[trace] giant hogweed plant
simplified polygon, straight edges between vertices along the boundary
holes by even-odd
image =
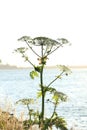
[[[40,81],[38,87],[39,85],[39,89],[37,93],[37,98],[41,98],[41,110],[37,112],[33,111],[35,110],[30,109],[30,104],[33,103],[34,100],[32,99],[20,99],[17,103],[21,102],[22,104],[27,106],[29,113],[29,120],[24,122],[24,123],[29,125],[26,127],[30,127],[30,125],[38,124],[41,130],[48,130],[49,128],[52,129],[54,125],[57,129],[59,128],[62,130],[67,130],[67,124],[64,118],[60,117],[57,112],[56,110],[58,105],[61,101],[64,102],[67,100],[67,95],[61,92],[59,92],[53,87],[53,83],[57,80],[62,78],[65,74],[67,77],[70,72],[70,69],[63,65],[57,65],[58,69],[60,69],[60,74],[58,70],[58,75],[55,76],[51,82],[49,78],[49,84],[45,85],[44,82],[44,68],[46,65],[48,58],[48,56],[55,52],[58,48],[63,47],[64,45],[69,43],[69,41],[68,40],[63,38],[55,40],[51,39],[52,38],[42,37],[38,37],[32,38],[28,36],[24,36],[19,39],[18,40],[18,41],[22,41],[26,43],[26,45],[22,47],[16,49],[15,51],[21,54],[25,61],[29,63],[33,68],[33,69],[30,73],[31,80],[32,79],[36,78],[34,77],[39,77]],[[45,117],[45,107],[46,103],[52,103],[54,107],[53,110],[53,111],[50,116],[51,117]],[[27,52],[29,51],[30,49],[37,57],[38,65],[35,65],[29,57]],[[47,95],[50,94],[49,99],[46,99],[46,95]],[[37,50],[36,48],[38,48],[38,52]]]

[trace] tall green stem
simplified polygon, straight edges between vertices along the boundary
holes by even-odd
[[[42,98],[42,105],[41,118],[43,124],[44,116],[44,93],[43,80],[43,67],[44,69],[43,60],[43,45],[41,45],[41,59],[42,63],[41,64],[42,66],[40,76],[40,82],[41,86]]]

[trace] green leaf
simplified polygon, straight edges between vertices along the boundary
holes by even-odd
[[[42,67],[43,66],[34,66],[35,71],[39,72],[40,74]]]
[[[42,92],[40,91],[38,92],[37,93],[37,98],[40,98],[42,96]]]
[[[55,118],[55,126],[57,129],[60,128],[60,130],[68,130],[66,126],[67,126],[67,124],[64,118],[60,117],[56,117],[58,118]]]
[[[55,88],[51,87],[46,87],[46,89],[45,90],[51,93],[53,93],[57,90]]]
[[[38,77],[38,72],[36,71],[31,71],[30,73],[30,77],[33,79],[36,77]]]

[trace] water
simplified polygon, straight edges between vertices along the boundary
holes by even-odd
[[[61,80],[57,80],[52,86],[53,88],[53,86],[59,91],[61,91],[68,95],[68,101],[60,104],[57,110],[60,116],[63,116],[67,121],[69,129],[72,125],[80,130],[87,130],[87,69],[73,69],[72,72],[73,73],[68,76],[64,76]],[[0,70],[0,106],[4,108],[5,108],[6,102],[10,101],[13,102],[14,105],[16,101],[22,98],[34,98],[36,97],[36,93],[39,88],[38,85],[39,79],[37,78],[34,79],[36,80],[31,80],[29,76],[29,71],[30,73],[31,69],[23,69],[17,70]],[[58,72],[57,69],[45,69],[44,76],[44,84],[47,85],[56,76]],[[53,110],[50,104],[48,104],[45,106],[49,109],[46,112],[46,113],[49,117],[50,111],[52,111]],[[18,114],[19,112],[24,110],[24,112],[26,108],[20,107],[20,105],[19,105],[17,106],[16,107]],[[37,104],[37,109],[39,109],[40,104]]]

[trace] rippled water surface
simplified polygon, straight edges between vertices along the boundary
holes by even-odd
[[[64,77],[60,80],[57,80],[52,86],[56,88],[59,91],[63,92],[68,95],[68,101],[60,104],[57,110],[60,116],[62,116],[67,120],[68,126],[69,127],[74,126],[80,130],[87,130],[87,69],[72,69],[72,74],[71,74],[68,76]],[[3,107],[6,99],[7,100],[11,101],[10,100],[14,103],[18,100],[22,98],[29,98],[33,97],[34,98],[36,97],[36,93],[39,88],[38,85],[39,79],[37,78],[34,79],[36,80],[31,80],[29,76],[29,71],[30,73],[31,69],[21,69],[19,70],[0,70],[0,103],[1,107]],[[57,75],[58,71],[57,69],[45,69],[44,74],[44,84],[47,85]],[[47,103],[46,107],[47,107],[46,113],[49,117],[50,112],[53,110],[51,105]],[[20,106],[17,106],[18,111],[20,112],[22,108]],[[40,104],[36,106],[39,109]],[[24,109],[26,109],[25,107]],[[49,98],[49,95],[48,96]]]

